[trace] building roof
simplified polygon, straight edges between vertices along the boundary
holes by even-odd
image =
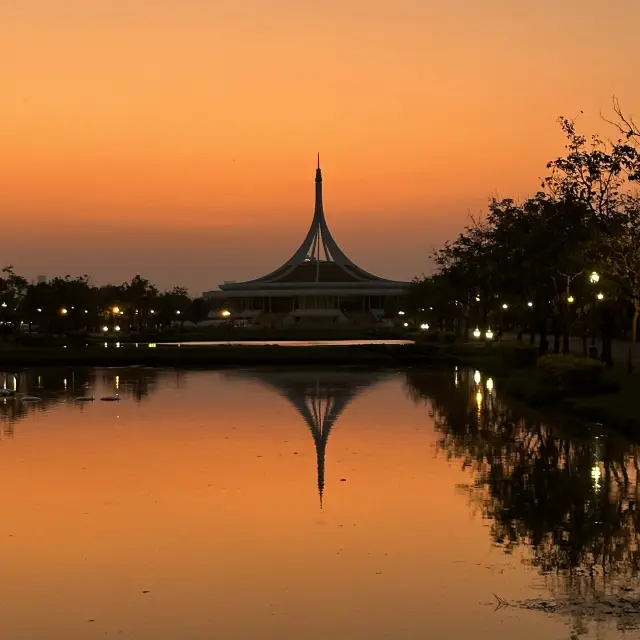
[[[310,228],[304,240],[293,256],[278,268],[264,276],[246,282],[229,282],[219,285],[220,291],[232,293],[246,292],[255,295],[263,290],[306,288],[316,290],[343,288],[350,285],[355,289],[365,292],[370,290],[385,291],[392,289],[402,291],[407,289],[410,283],[385,279],[372,274],[359,267],[346,256],[334,239],[327,225],[323,206],[322,175],[318,156],[315,183],[315,202],[314,213]],[[206,296],[211,297],[215,292],[207,292]]]

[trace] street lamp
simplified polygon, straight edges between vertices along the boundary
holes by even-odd
[[[481,336],[481,332],[479,328],[476,328],[473,333],[474,338],[479,339]]]
[[[229,317],[231,314],[232,313],[228,310],[223,310],[221,313],[222,316],[225,317]]]
[[[62,308],[61,310],[61,314],[64,315],[65,315],[69,312],[68,311],[66,308]]]
[[[598,283],[600,279],[600,275],[595,271],[593,271],[590,276],[590,282],[593,283]]]
[[[534,307],[533,306],[533,301],[532,303],[531,301],[527,303],[527,306],[530,308]]]
[[[8,306],[6,302],[2,302],[1,306],[4,308],[6,308]]]
[[[492,340],[494,336],[493,332],[491,330],[487,330],[485,334],[486,339],[488,340]]]
[[[599,300],[603,300],[604,298],[604,294],[601,292],[597,294],[597,299]]]
[[[575,301],[574,297],[570,295],[571,296],[568,296],[567,301],[570,305],[571,304]]]
[[[422,323],[420,326],[421,329],[424,330],[428,330],[429,328],[429,324],[427,323]]]
[[[398,315],[405,315],[405,312],[401,310],[399,312],[398,310]]]
[[[505,302],[502,306],[502,307],[504,310],[508,309],[508,304],[506,303]]]

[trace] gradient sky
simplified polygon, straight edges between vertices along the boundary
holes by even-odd
[[[458,232],[470,211],[479,213],[491,195],[522,197],[536,190],[546,161],[563,150],[556,117],[584,112],[585,129],[604,129],[598,112],[609,109],[614,93],[627,111],[640,117],[640,87],[634,75],[640,67],[640,51],[636,45],[640,8],[638,0],[313,0],[5,0],[0,3],[0,139],[3,143],[0,164],[1,260],[29,276],[89,273],[97,283],[121,281],[139,272],[164,287],[180,283],[196,293],[228,280],[260,276],[287,259],[302,240],[312,217],[315,153],[322,152],[327,219],[339,244],[360,266],[386,277],[409,279],[429,269],[430,250]]]

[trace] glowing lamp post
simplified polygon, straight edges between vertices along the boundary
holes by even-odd
[[[598,283],[600,279],[600,275],[595,271],[593,271],[590,275],[590,282],[596,284],[594,283]]]

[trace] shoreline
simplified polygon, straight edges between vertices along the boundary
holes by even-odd
[[[252,344],[235,345],[197,346],[158,345],[152,348],[146,345],[118,347],[112,344],[106,346],[79,347],[70,345],[66,347],[10,347],[0,348],[0,367],[63,366],[160,366],[173,367],[188,366],[221,367],[274,365],[281,366],[337,365],[399,366],[455,363],[455,357],[434,345],[396,344],[317,345],[299,346]]]
[[[449,366],[476,368],[500,382],[501,393],[535,410],[554,410],[590,422],[596,422],[634,439],[640,439],[640,409],[635,401],[640,393],[640,374],[624,376],[621,369],[606,372],[617,390],[584,397],[548,397],[540,383],[540,374],[535,366],[516,366],[505,361],[505,354],[515,344],[444,344],[436,343],[325,345],[294,346],[257,344],[202,346],[159,345],[152,347],[146,345],[117,347],[114,342],[99,346],[0,347],[0,369],[58,366],[99,367],[131,367],[135,366],[185,368],[298,367],[318,366],[325,367],[425,368]]]
[[[494,345],[489,349],[461,349],[456,357],[457,365],[473,367],[491,376],[500,383],[500,389],[504,394],[534,410],[543,411],[553,410],[570,417],[578,418],[586,422],[600,424],[633,440],[640,441],[640,406],[637,402],[640,392],[640,372],[630,375],[626,375],[626,365],[619,363],[612,369],[605,371],[603,387],[608,385],[610,389],[592,395],[576,396],[563,395],[552,397],[541,381],[541,375],[536,366],[516,366],[505,363],[504,350],[515,347],[518,343],[506,343],[502,345]]]

